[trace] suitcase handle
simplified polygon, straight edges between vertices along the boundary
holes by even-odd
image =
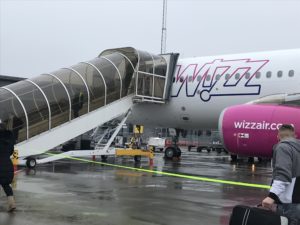
[[[273,204],[273,205],[272,209],[264,207],[263,207],[261,203],[257,205],[256,206],[256,207],[262,209],[275,212],[277,211],[277,204]]]

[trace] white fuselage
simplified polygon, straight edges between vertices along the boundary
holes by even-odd
[[[155,104],[141,103],[134,106],[130,121],[135,124],[143,124],[147,126],[183,128],[185,129],[208,128],[216,128],[218,123],[218,119],[223,109],[229,106],[247,103],[248,102],[268,95],[284,93],[290,94],[300,92],[300,49],[289,50],[253,53],[192,58],[184,59],[179,59],[173,76],[173,82],[170,97],[166,104]]]

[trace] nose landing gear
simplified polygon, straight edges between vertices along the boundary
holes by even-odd
[[[181,157],[181,149],[179,147],[175,146],[170,146],[172,147],[167,147],[165,150],[165,158],[168,159],[172,159],[176,157],[178,158]]]

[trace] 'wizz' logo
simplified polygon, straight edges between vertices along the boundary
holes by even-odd
[[[251,81],[263,66],[264,67],[270,60],[257,60],[253,61],[249,59],[227,60],[217,59],[210,63],[206,63],[201,67],[197,64],[190,64],[184,68],[182,65],[177,65],[176,71],[175,84],[172,89],[172,97],[177,97],[185,84],[186,96],[189,97],[193,97],[197,93],[199,94],[201,99],[206,102],[210,100],[214,96],[250,95],[260,95],[261,85],[251,83]],[[236,89],[237,86],[243,86],[243,89]]]

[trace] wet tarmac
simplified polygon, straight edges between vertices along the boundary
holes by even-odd
[[[185,224],[210,225],[227,224],[233,206],[238,204],[257,205],[267,193],[266,189],[262,189],[211,183],[144,172],[138,172],[130,170],[71,160],[63,160],[58,162],[38,166],[35,170],[23,170],[18,173],[13,184],[17,201],[17,211],[10,214],[6,212],[6,199],[2,190],[0,200],[0,224],[11,225],[54,225],[79,224],[100,225],[181,225]],[[108,159],[109,163],[176,173],[252,183],[270,184],[271,172],[270,164],[258,164],[254,166],[245,162],[236,164],[231,164],[226,154],[188,152],[184,150],[181,161],[164,161],[160,153],[156,154],[153,168],[149,166],[147,159],[143,160],[141,164],[135,164],[132,159]]]

